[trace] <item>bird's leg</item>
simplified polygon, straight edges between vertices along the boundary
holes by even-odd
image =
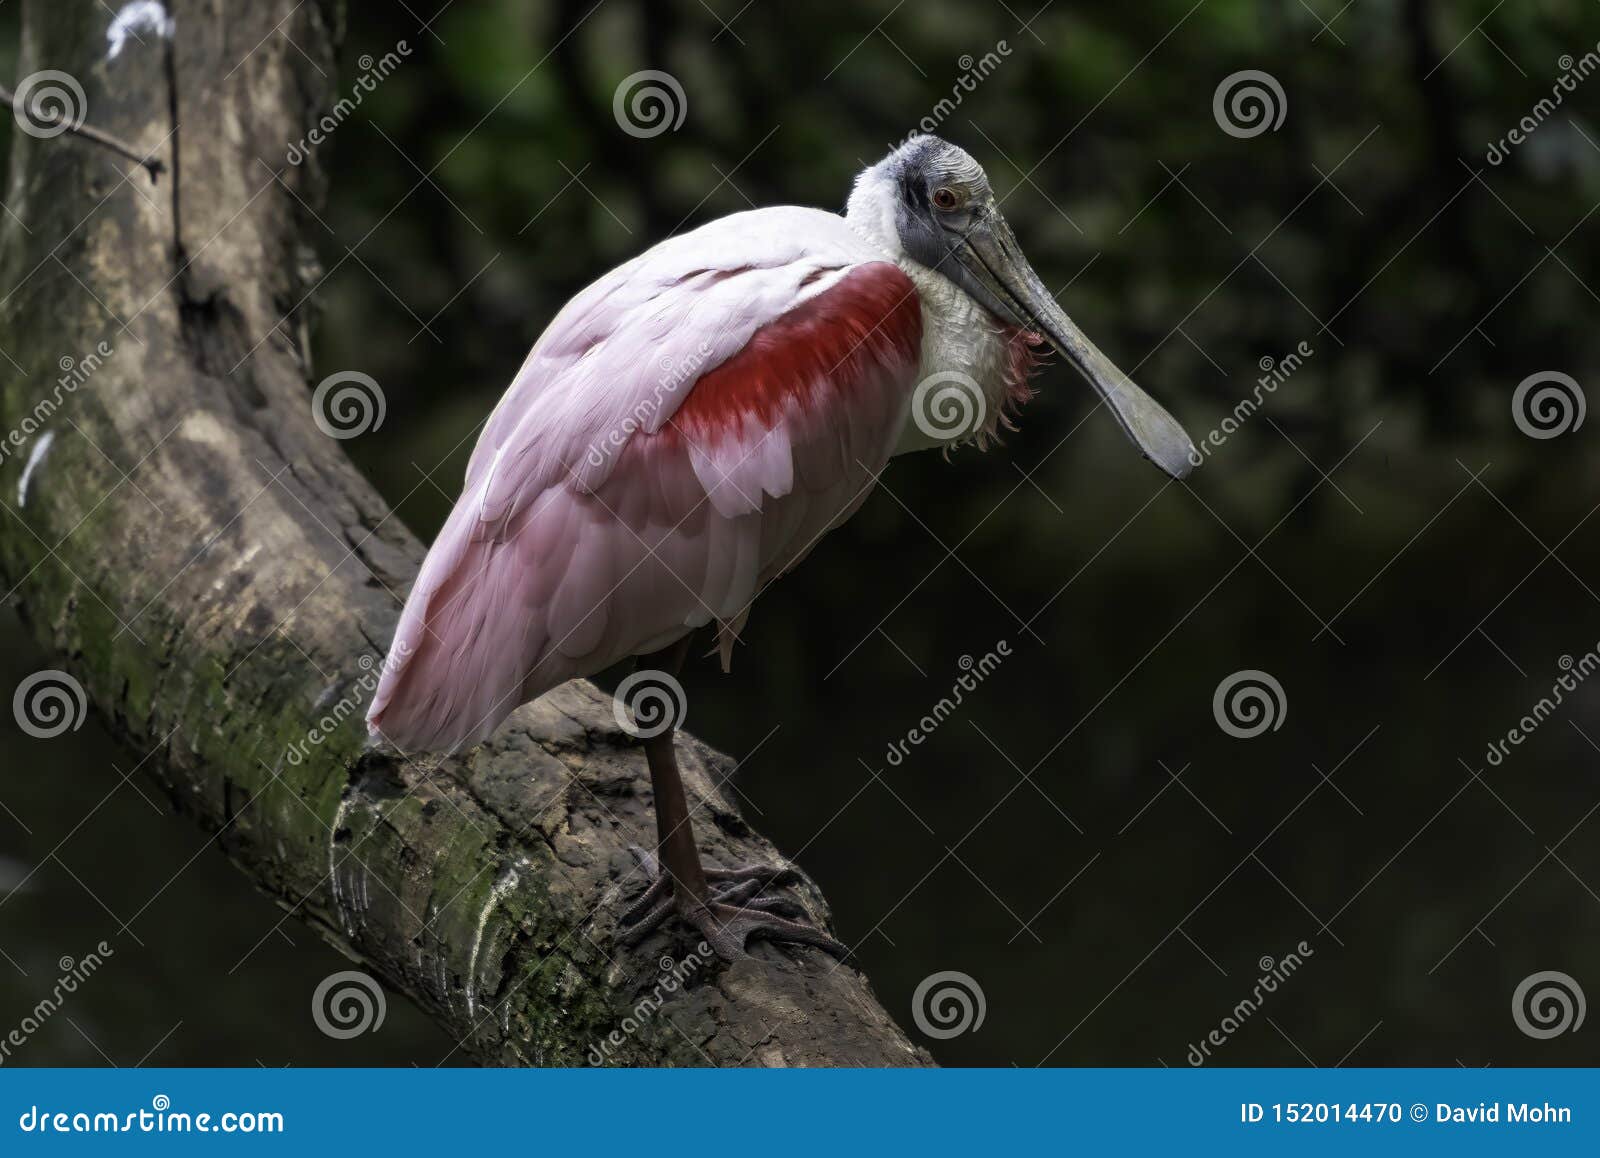
[[[786,897],[758,895],[767,885],[785,883],[798,875],[791,869],[752,864],[729,870],[704,868],[693,835],[685,793],[675,754],[675,725],[662,732],[643,741],[650,772],[657,820],[659,867],[649,864],[653,858],[641,857],[655,872],[648,890],[621,916],[621,924],[632,926],[624,940],[633,945],[665,922],[674,912],[701,932],[718,955],[729,961],[745,955],[745,942],[753,936],[814,945],[843,958],[847,949],[806,922],[791,918],[805,911]],[[641,658],[638,664],[675,675],[681,666],[691,640],[689,635],[666,650]]]
[[[675,755],[675,726],[669,726],[665,731],[646,740],[644,745],[651,776],[657,823],[660,859],[672,881],[673,892],[681,909],[690,905],[703,905],[710,899],[708,881],[694,841],[685,794]],[[688,635],[670,650],[670,675],[680,668],[689,640]]]

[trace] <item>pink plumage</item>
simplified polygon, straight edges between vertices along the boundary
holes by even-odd
[[[863,502],[896,445],[916,379],[923,330],[922,305],[911,279],[833,214],[785,207],[738,214],[661,244],[581,291],[544,332],[488,422],[471,458],[462,495],[429,553],[402,614],[368,721],[371,731],[404,750],[450,751],[486,738],[515,707],[574,677],[593,674],[628,656],[653,652],[708,624],[718,623],[724,659],[760,588],[802,559],[819,538]]]
[[[1116,368],[1070,320],[1023,257],[982,170],[966,152],[932,136],[915,138],[858,176],[845,216],[791,207],[742,212],[658,245],[577,294],[542,335],[486,425],[468,465],[464,491],[427,557],[401,616],[368,719],[371,732],[404,750],[451,751],[486,738],[515,707],[574,677],[592,674],[629,656],[662,652],[661,666],[676,672],[691,632],[715,623],[725,668],[754,598],[864,501],[891,455],[989,440],[1025,399],[1036,347],[1046,340],[1081,371],[1129,438],[1171,477],[1186,475],[1197,453],[1179,423]],[[699,855],[669,719],[641,736],[657,824],[657,858],[646,865],[649,883],[618,920],[633,945],[677,914],[726,960],[739,959],[753,936],[812,946],[844,958],[848,949],[814,924],[782,915],[783,901],[761,891],[784,881],[786,869],[769,864],[707,866]]]

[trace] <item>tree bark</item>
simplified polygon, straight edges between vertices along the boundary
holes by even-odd
[[[172,37],[143,26],[110,57],[105,6],[28,2],[20,74],[60,68],[83,84],[91,124],[166,161],[171,176],[153,190],[139,166],[81,140],[15,134],[0,247],[0,340],[6,441],[0,445],[0,567],[33,633],[84,686],[96,712],[249,878],[342,951],[415,1000],[461,1043],[452,1060],[520,1064],[927,1064],[853,970],[816,952],[758,946],[753,958],[727,967],[696,951],[693,934],[674,927],[631,952],[616,943],[616,916],[645,881],[628,847],[654,844],[643,750],[615,724],[610,696],[579,680],[519,710],[491,743],[461,757],[421,764],[367,751],[361,715],[422,549],[313,419],[305,329],[320,271],[303,239],[322,199],[315,151],[299,166],[284,158],[337,99],[333,50],[341,14],[333,0],[172,0]],[[684,735],[678,747],[699,838],[712,861],[783,863],[719,789],[732,761]],[[804,880],[799,897],[826,922],[822,897]]]

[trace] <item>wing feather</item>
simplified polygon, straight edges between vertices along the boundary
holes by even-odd
[[[718,621],[724,656],[760,588],[803,558],[819,538],[863,502],[895,443],[912,387],[921,344],[921,308],[912,283],[895,264],[878,259],[833,215],[799,209],[740,214],[658,247],[579,294],[542,336],[488,422],[471,459],[464,493],[429,553],[404,610],[368,719],[370,729],[403,749],[450,750],[484,739],[518,705],[573,677],[595,673],[625,657],[659,649],[697,627]]]

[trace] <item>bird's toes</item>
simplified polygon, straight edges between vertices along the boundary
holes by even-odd
[[[753,881],[766,885],[775,885],[791,884],[801,879],[798,870],[791,866],[774,866],[762,864],[746,864],[731,869],[707,868],[706,875],[708,880],[715,883],[739,883]]]
[[[738,908],[715,902],[705,910],[710,920],[698,925],[714,949],[720,940],[735,942],[739,949],[738,956],[744,956],[747,943],[754,938],[777,942],[801,944],[819,948],[841,959],[848,956],[849,950],[842,944],[824,933],[808,922],[789,919],[764,909],[755,909],[749,906]],[[715,940],[707,929],[707,925],[713,925],[718,936]],[[729,960],[736,959],[728,956],[719,948],[718,953]]]
[[[665,905],[670,908],[671,900],[671,878],[663,875],[655,878],[632,904],[619,916],[619,924],[625,927],[632,926],[649,916],[655,916],[655,910]]]
[[[802,917],[806,915],[805,909],[793,898],[782,894],[763,894],[764,881],[757,879],[748,879],[737,883],[715,892],[712,899],[720,904],[740,910],[778,912],[790,917]]]

